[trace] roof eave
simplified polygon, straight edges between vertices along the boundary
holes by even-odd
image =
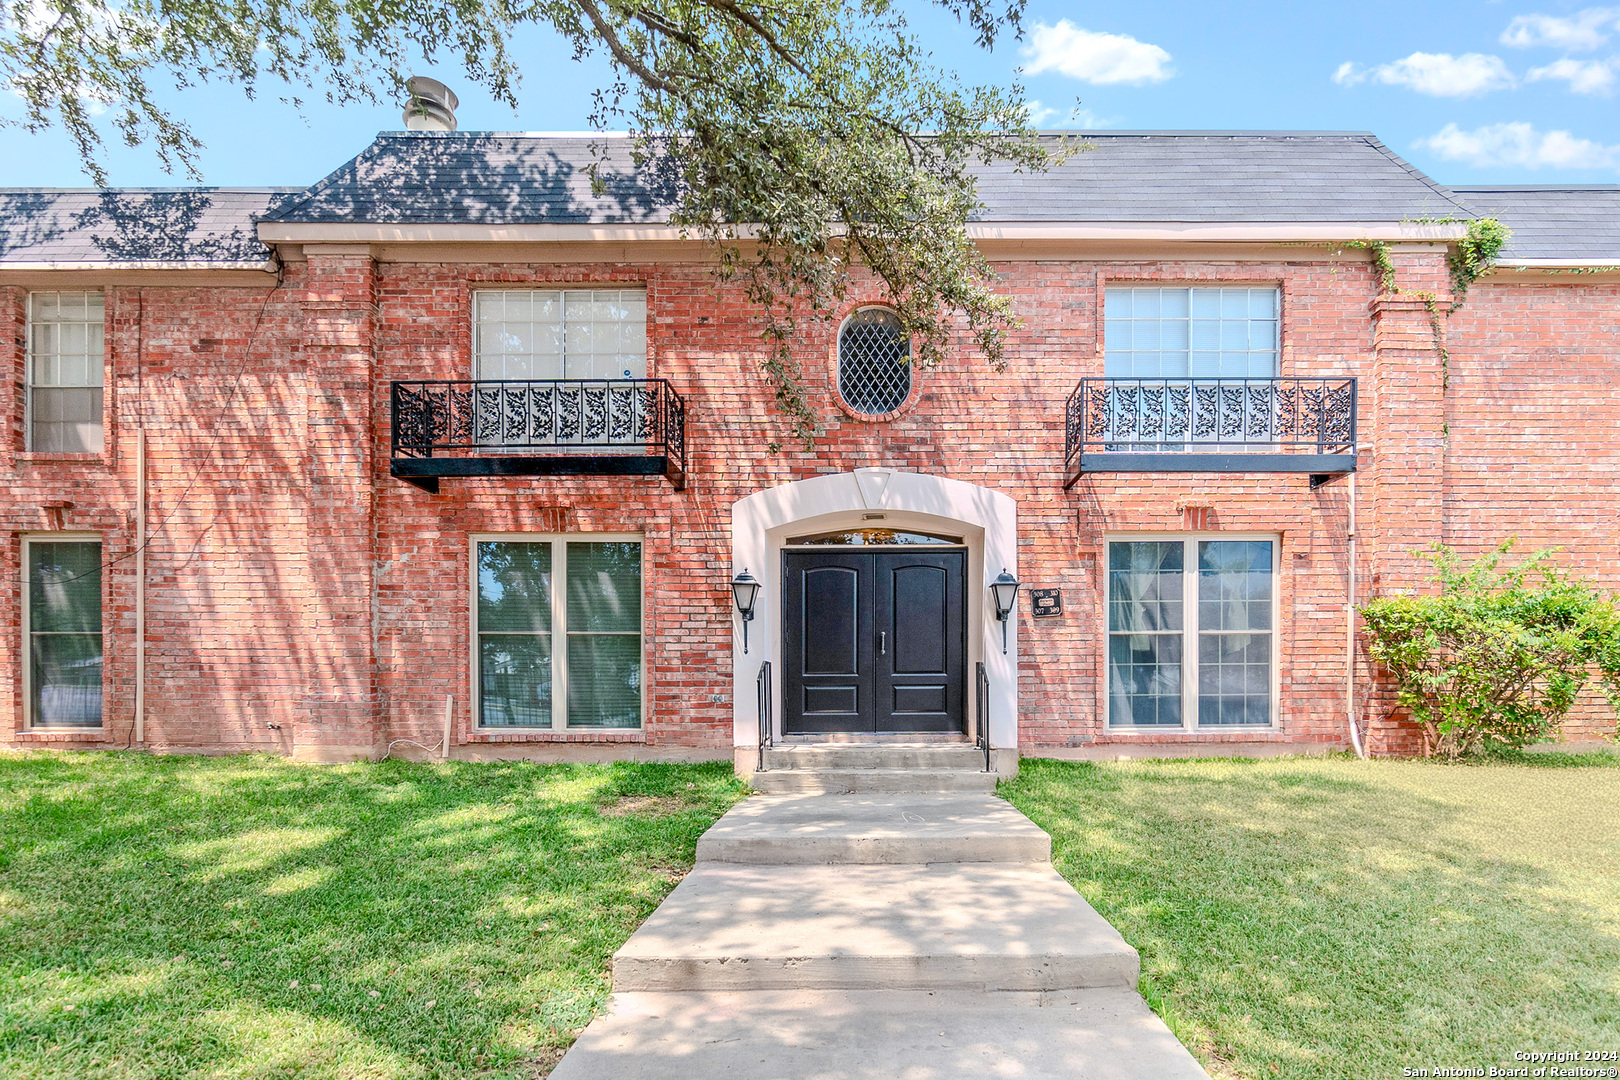
[[[980,240],[1157,240],[1205,242],[1328,243],[1354,240],[1451,242],[1466,236],[1467,222],[1187,222],[1173,221],[1095,222],[1011,221],[1007,222],[974,222],[967,225],[968,236]],[[260,240],[268,244],[622,242],[690,241],[692,232],[660,223],[632,224],[538,223],[525,224],[387,223],[349,222],[328,223],[263,221],[257,226]],[[738,231],[745,236],[751,231],[745,227]]]
[[[1620,255],[1608,259],[1598,258],[1568,259],[1554,258],[1501,258],[1492,269],[1501,271],[1551,269],[1620,270]]]
[[[271,258],[256,260],[77,260],[0,260],[0,272],[99,271],[255,271],[273,274],[277,272],[277,261]]]

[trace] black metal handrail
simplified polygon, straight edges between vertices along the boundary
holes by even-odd
[[[396,458],[427,458],[448,453],[481,452],[514,455],[545,451],[666,455],[680,472],[685,473],[685,403],[664,379],[577,379],[573,380],[456,380],[394,381],[391,392],[392,456]]]
[[[765,771],[765,750],[772,745],[771,723],[772,711],[771,662],[762,661],[756,681],[759,731],[758,762],[757,771]]]
[[[984,772],[993,772],[989,724],[989,682],[984,662],[977,662],[976,670],[976,744],[983,752],[985,764]]]
[[[1073,474],[1082,454],[1105,453],[1354,455],[1357,437],[1356,379],[1352,377],[1291,377],[1279,378],[1084,378],[1067,400],[1065,460]]]

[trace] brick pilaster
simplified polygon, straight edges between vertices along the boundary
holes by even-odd
[[[379,749],[380,730],[372,612],[374,557],[374,499],[371,391],[375,364],[376,266],[366,248],[334,245],[308,249],[308,287],[303,307],[306,415],[303,454],[306,508],[307,603],[304,636],[306,693],[294,736],[295,755],[307,758],[330,759],[373,754]]]
[[[1442,347],[1446,316],[1450,301],[1445,247],[1437,244],[1392,245],[1388,254],[1395,271],[1392,289],[1384,282],[1371,306],[1374,329],[1374,356],[1370,395],[1363,395],[1374,445],[1371,521],[1364,524],[1372,579],[1363,598],[1404,590],[1427,591],[1433,570],[1422,555],[1443,537],[1446,432],[1445,381]],[[1417,749],[1415,727],[1390,722],[1394,702],[1386,687],[1377,686],[1365,704],[1372,712],[1374,752],[1411,752]]]

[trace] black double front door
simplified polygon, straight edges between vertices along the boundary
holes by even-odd
[[[826,733],[951,732],[965,730],[966,640],[966,551],[790,551],[784,552],[784,734]]]

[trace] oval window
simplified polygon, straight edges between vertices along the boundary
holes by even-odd
[[[839,391],[846,404],[857,413],[879,415],[896,411],[907,399],[911,389],[910,338],[893,312],[882,308],[867,308],[856,312],[846,321],[839,335]]]

